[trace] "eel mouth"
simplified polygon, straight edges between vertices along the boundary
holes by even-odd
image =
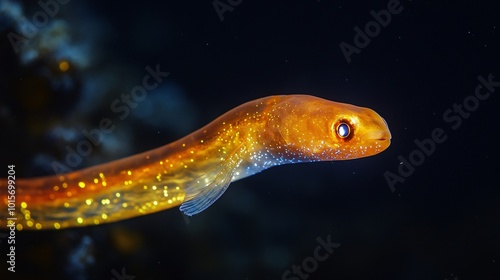
[[[373,130],[365,133],[365,135],[366,139],[375,140],[386,141],[390,141],[392,137],[392,136],[389,130]]]

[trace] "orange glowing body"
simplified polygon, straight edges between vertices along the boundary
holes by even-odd
[[[386,123],[378,114],[369,109],[330,101],[307,95],[283,95],[267,97],[248,102],[228,112],[202,128],[183,138],[159,148],[118,160],[58,176],[51,176],[29,179],[16,179],[16,229],[60,229],[69,227],[95,225],[117,221],[163,210],[181,205],[181,211],[188,215],[194,215],[207,208],[221,196],[231,182],[254,174],[270,167],[283,164],[303,162],[345,160],[375,155],[389,147],[391,135]],[[7,199],[4,195],[4,203],[0,212],[0,228],[5,228],[7,219]],[[5,189],[7,180],[1,180],[0,189]]]

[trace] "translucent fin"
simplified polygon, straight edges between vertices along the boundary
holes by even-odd
[[[186,215],[191,216],[199,213],[203,211],[213,204],[226,190],[230,184],[237,168],[242,161],[241,158],[242,149],[238,149],[226,160],[222,161],[213,167],[199,178],[191,183],[186,189],[186,196],[185,200],[180,207],[180,210]]]

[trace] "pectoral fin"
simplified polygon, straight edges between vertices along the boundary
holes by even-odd
[[[186,215],[191,216],[199,213],[203,211],[213,204],[226,190],[231,182],[236,170],[242,161],[241,157],[242,153],[242,148],[240,147],[224,160],[214,166],[200,177],[189,184],[186,188],[186,195],[185,200],[180,207],[180,210]]]

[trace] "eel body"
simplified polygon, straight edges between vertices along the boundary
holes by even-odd
[[[223,194],[231,182],[247,177],[273,166],[304,162],[347,160],[370,156],[380,153],[390,145],[391,134],[384,119],[371,109],[331,101],[307,95],[281,95],[266,97],[248,102],[231,110],[200,129],[174,142],[158,148],[118,160],[64,174],[35,178],[16,178],[15,183],[15,202],[9,194],[2,194],[3,202],[0,211],[0,228],[6,228],[9,223],[15,223],[17,230],[61,229],[71,227],[95,225],[118,221],[179,206],[186,215],[194,215],[208,208]],[[8,202],[16,204],[14,216],[8,216]],[[0,181],[0,190],[7,190],[7,178]]]

